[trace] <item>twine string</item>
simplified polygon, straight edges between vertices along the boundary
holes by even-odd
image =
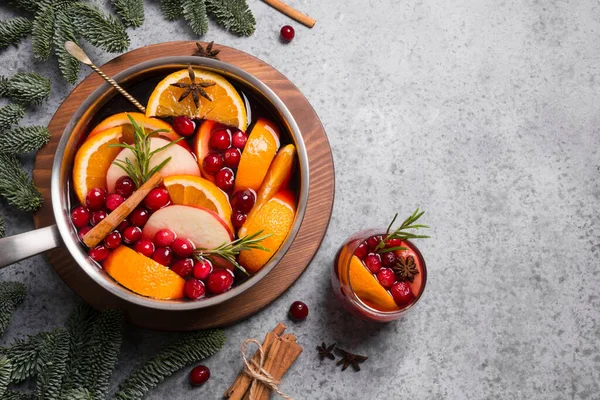
[[[278,386],[281,382],[273,377],[269,372],[264,369],[265,353],[261,343],[254,339],[246,339],[241,346],[241,350],[244,366],[244,372],[253,379],[250,388],[250,400],[254,400],[254,390],[259,381],[278,394],[283,398],[287,400],[294,400],[279,390]],[[252,359],[248,360],[246,356],[246,344],[253,343],[258,347],[259,359],[258,363]]]

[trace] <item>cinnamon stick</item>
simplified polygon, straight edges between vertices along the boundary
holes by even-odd
[[[263,1],[284,14],[310,28],[314,27],[316,20],[313,19],[279,0],[263,0]]]

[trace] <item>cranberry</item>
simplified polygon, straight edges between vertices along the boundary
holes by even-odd
[[[206,291],[205,284],[201,281],[193,278],[186,281],[184,285],[184,292],[187,297],[194,300],[200,298],[204,296]]]
[[[107,193],[104,189],[100,188],[92,188],[88,193],[85,200],[85,205],[91,210],[98,210],[103,208]]]
[[[394,252],[386,252],[381,255],[381,260],[384,267],[390,268],[395,265],[396,260],[396,256]]]
[[[178,256],[182,258],[186,258],[192,256],[195,246],[190,240],[181,238],[176,238],[172,243],[171,247],[174,253]]]
[[[71,211],[71,218],[73,225],[77,228],[82,228],[88,225],[90,221],[90,213],[88,209],[80,205]]]
[[[124,231],[122,237],[123,235],[123,241],[127,244],[133,244],[138,241],[141,237],[142,233],[142,231],[139,227],[135,226],[128,226]]]
[[[403,281],[396,282],[391,288],[390,291],[395,301],[398,306],[406,306],[410,304],[414,301],[414,296],[412,292],[408,283]]]
[[[96,210],[98,211],[94,211],[91,215],[90,222],[92,226],[94,226],[101,222],[101,221],[107,217],[107,213],[103,210]]]
[[[199,365],[192,369],[189,376],[190,383],[195,386],[201,385],[207,381],[210,377],[210,372],[209,368],[203,365]]]
[[[216,270],[210,273],[208,277],[207,284],[207,288],[210,293],[214,295],[220,294],[225,292],[230,289],[233,283],[233,276],[231,272],[227,270],[219,269],[221,270]]]
[[[395,238],[393,239],[389,239],[385,241],[385,244],[387,248],[398,247],[402,246],[403,244],[401,239]]]
[[[121,233],[118,231],[113,231],[106,236],[104,240],[104,245],[109,249],[114,249],[118,247],[121,244],[122,240]]]
[[[139,227],[143,227],[145,225],[149,218],[149,212],[145,209],[142,207],[137,207],[137,208],[133,210],[129,217],[128,217],[132,224],[133,224]]]
[[[183,278],[187,278],[191,273],[194,267],[194,263],[193,259],[189,258],[178,259],[171,267],[171,270],[179,275]]]
[[[147,209],[151,211],[155,211],[169,204],[170,198],[167,190],[163,188],[153,188],[148,194],[144,200],[144,204]]]
[[[173,121],[173,127],[176,132],[180,135],[186,137],[193,135],[195,130],[195,124],[193,120],[186,116],[176,116]]]
[[[364,263],[370,271],[372,273],[376,273],[381,269],[382,263],[381,259],[379,255],[375,253],[371,253],[366,256]]]
[[[147,257],[151,258],[155,250],[155,245],[150,240],[144,239],[140,239],[140,240],[136,242],[134,246],[134,250],[138,252]]]
[[[367,245],[370,252],[373,252],[380,242],[381,241],[381,237],[379,236],[372,236],[366,240]]]
[[[118,207],[125,201],[124,197],[119,194],[115,193],[108,195],[106,199],[106,207],[109,211],[113,211]]]
[[[377,274],[377,279],[382,286],[387,289],[389,289],[394,283],[396,279],[395,280],[395,275],[392,269],[386,268],[381,268]]]
[[[89,250],[89,256],[95,261],[100,263],[104,261],[108,256],[109,254],[109,250],[103,245],[99,245]]]
[[[218,187],[222,190],[226,192],[230,192],[233,187],[234,183],[234,175],[232,170],[228,168],[223,168],[216,174],[215,178],[215,182]]]
[[[231,134],[228,129],[224,128],[225,129],[220,129],[216,130],[211,134],[209,142],[210,147],[213,149],[224,151],[230,147],[231,143]]]
[[[238,167],[240,161],[241,155],[241,154],[239,150],[235,148],[230,148],[225,151],[224,156],[224,162],[225,166],[229,167],[234,169]]]
[[[84,238],[84,236],[93,228],[90,226],[85,226],[78,230],[78,236],[82,242]]]
[[[132,195],[137,188],[132,179],[128,176],[123,176],[116,181],[115,189],[116,193],[126,198]]]
[[[176,236],[175,232],[170,229],[161,229],[155,234],[154,241],[155,244],[160,247],[166,247],[170,246],[173,242],[175,240]]]
[[[248,138],[247,135],[243,132],[241,130],[237,129],[232,135],[232,146],[238,149],[243,149],[246,143]]]
[[[231,219],[232,225],[233,225],[235,229],[240,229],[244,224],[247,218],[247,215],[238,211],[234,211],[232,214]]]
[[[172,260],[172,250],[168,247],[158,247],[154,252],[152,256],[152,259],[157,262],[165,266],[169,266],[171,264]]]
[[[286,42],[290,42],[294,39],[295,35],[295,31],[294,28],[288,25],[286,25],[281,28],[280,33],[281,39]]]
[[[358,257],[358,258],[362,260],[367,256],[368,252],[368,247],[366,243],[364,241],[360,243],[355,250],[354,255]]]
[[[212,175],[216,174],[223,167],[224,163],[223,157],[218,153],[214,152],[210,152],[203,160],[203,167],[206,172]]]
[[[193,275],[196,279],[205,280],[213,270],[213,268],[212,264],[209,260],[205,259],[203,259],[195,262],[193,270]]]
[[[303,320],[307,317],[309,312],[308,308],[306,304],[300,301],[296,301],[291,304],[289,311],[290,316],[294,319],[297,320]]]
[[[243,213],[249,213],[253,207],[255,203],[256,199],[254,192],[248,189],[244,189],[246,190],[237,191],[232,197],[231,201],[231,205],[233,210],[242,212]]]
[[[131,225],[127,219],[125,219],[118,225],[117,230],[121,233],[123,233],[126,228]]]

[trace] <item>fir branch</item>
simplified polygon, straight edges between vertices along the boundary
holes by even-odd
[[[0,238],[4,237],[5,235],[5,223],[4,219],[0,214]]]
[[[24,211],[30,212],[36,210],[41,206],[43,199],[40,193],[34,185],[31,178],[22,168],[20,163],[16,157],[11,155],[0,154],[0,196],[4,197],[10,204]]]
[[[40,350],[44,345],[47,334],[46,331],[35,335],[30,335],[27,341],[17,339],[14,344],[7,348],[0,349],[0,353],[6,355],[11,362],[12,368],[11,383],[19,383],[28,378],[36,375]]]
[[[4,77],[0,77],[0,96],[5,97],[9,97],[16,102],[25,105],[35,105],[39,104],[47,98],[50,94],[51,87],[50,80],[36,73],[29,73],[19,72],[9,78]]]
[[[33,397],[28,393],[17,391],[9,390],[8,389],[0,399],[3,400],[33,400]]]
[[[219,23],[232,32],[239,35],[249,36],[254,33],[256,25],[256,20],[245,0],[206,0],[206,6],[209,12],[214,15]]]
[[[197,362],[212,355],[222,348],[226,340],[224,333],[220,330],[206,330],[196,332],[170,345],[140,366],[121,384],[120,389],[115,396],[115,400],[135,400],[142,399],[150,389],[154,388],[167,377],[171,375],[178,370],[191,363]]]
[[[3,335],[17,306],[23,301],[26,295],[26,291],[24,285],[18,282],[13,282],[7,281],[5,282],[0,282],[0,337]],[[4,233],[4,224],[2,220],[2,236]]]
[[[3,398],[11,379],[11,373],[12,369],[11,364],[8,358],[4,355],[0,355],[0,398]]]
[[[72,41],[77,43],[74,26],[67,14],[62,10],[57,12],[55,23],[54,37],[53,38],[55,53],[58,59],[59,68],[63,76],[69,83],[74,84],[77,80],[80,67],[79,61],[69,54],[64,48],[64,43],[67,41]]]
[[[130,26],[136,28],[141,26],[144,22],[144,4],[143,0],[112,0],[112,4],[113,4],[118,15],[119,15],[126,26]]]
[[[35,58],[42,60],[46,60],[50,55],[52,47],[54,31],[55,27],[56,15],[54,8],[52,6],[48,6],[36,14],[33,24],[32,35],[32,48]]]
[[[208,28],[208,18],[207,16],[205,0],[182,0],[182,13],[184,18],[188,23],[190,27],[194,33],[201,36],[207,32]]]
[[[50,138],[50,132],[46,127],[38,126],[29,126],[25,127],[17,127],[1,135],[0,136],[0,153],[13,154],[21,154],[30,152],[38,149],[47,144]]]
[[[64,392],[64,394],[60,397],[61,399],[70,400],[104,400],[104,398],[98,399],[94,398],[87,389],[83,389],[79,388],[81,389],[72,389],[68,391]]]
[[[25,11],[32,12],[36,12],[40,5],[40,0],[9,0],[8,3],[17,7]]]
[[[12,44],[17,44],[21,40],[30,34],[32,29],[32,22],[28,18],[22,17],[17,17],[12,19],[3,21],[0,22],[0,49],[7,47]]]
[[[182,0],[161,0],[161,11],[166,19],[169,21],[173,21],[178,19],[182,17],[183,13]]]
[[[69,351],[69,333],[64,329],[57,329],[48,333],[44,344],[39,353],[39,360],[36,372],[37,377],[35,391],[35,398],[38,400],[50,400],[59,399],[60,392],[64,375],[66,370],[66,364]]]
[[[104,14],[97,8],[82,2],[77,2],[71,9],[71,13],[74,23],[77,27],[77,32],[84,38],[93,45],[112,53],[124,52],[129,47],[130,41],[124,26],[118,19]]]
[[[0,109],[0,130],[5,130],[9,128],[13,125],[19,122],[25,115],[25,109],[22,105],[11,103],[1,108]]]

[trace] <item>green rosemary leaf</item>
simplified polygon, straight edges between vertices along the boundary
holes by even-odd
[[[385,252],[400,251],[408,250],[408,248],[403,246],[395,246],[397,247],[385,248]]]

